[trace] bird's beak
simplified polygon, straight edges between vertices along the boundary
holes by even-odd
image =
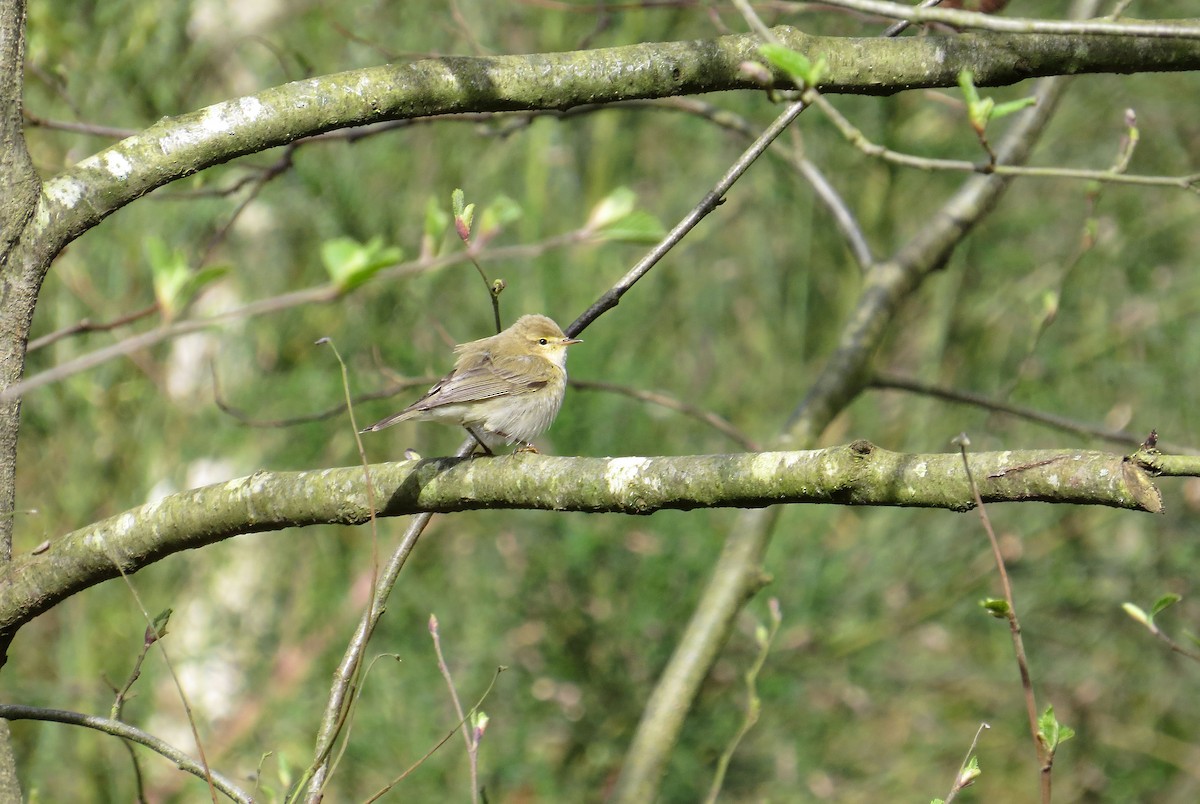
[[[563,338],[562,343],[565,346],[581,343],[584,342],[580,339],[572,338]]]

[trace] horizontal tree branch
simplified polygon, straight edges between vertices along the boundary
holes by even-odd
[[[758,57],[759,36],[746,34],[692,42],[650,43],[576,52],[478,58],[448,57],[343,72],[294,82],[162,120],[46,180],[35,222],[54,248],[59,248],[125,204],[167,183],[234,158],[332,130],[392,120],[476,112],[563,110],[582,105],[713,92],[763,88],[739,66]],[[1087,37],[1053,34],[970,34],[889,39],[810,36],[786,25],[771,30],[784,45],[829,62],[821,92],[887,95],[914,88],[955,86],[959,71],[969,67],[978,86],[1008,85],[1031,77],[1058,74],[1192,70],[1200,68],[1200,40],[1152,36]],[[778,88],[791,88],[791,78],[777,76]]]
[[[792,503],[925,507],[964,511],[974,506],[959,454],[899,454],[859,441],[821,450],[670,457],[568,458],[522,453],[492,458],[434,458],[369,466],[381,517],[505,508],[647,515],[659,510],[722,507],[750,508]],[[175,494],[66,534],[37,553],[16,558],[0,579],[0,649],[5,649],[18,628],[71,595],[125,572],[130,573],[172,554],[243,534],[319,524],[363,524],[371,519],[363,466],[302,472],[266,472]],[[1140,461],[1105,452],[1033,450],[973,454],[970,465],[985,502],[1032,501],[1101,505],[1151,512],[1163,510],[1160,496]]]

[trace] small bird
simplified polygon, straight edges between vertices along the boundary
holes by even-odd
[[[456,346],[457,360],[453,370],[439,381],[423,396],[405,409],[366,428],[362,432],[376,431],[406,420],[435,421],[464,426],[490,454],[490,445],[522,443],[521,451],[536,451],[530,441],[550,427],[559,410],[565,393],[567,347],[582,341],[567,337],[554,321],[544,315],[525,315],[496,335]]]

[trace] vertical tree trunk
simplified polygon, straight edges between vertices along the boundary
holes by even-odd
[[[27,340],[44,266],[34,267],[28,257],[34,251],[23,238],[38,200],[41,185],[23,139],[22,97],[23,89],[25,0],[4,0],[0,5],[0,378],[0,387],[7,387],[20,379],[23,373]],[[0,404],[0,566],[11,561],[17,442],[20,401]],[[10,729],[7,722],[0,721],[0,800],[18,802],[22,800],[16,772]]]

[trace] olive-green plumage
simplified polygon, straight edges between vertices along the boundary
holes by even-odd
[[[456,346],[458,358],[453,369],[418,400],[403,410],[376,423],[363,431],[376,431],[406,420],[435,421],[463,426],[486,442],[530,445],[530,441],[549,427],[559,411],[565,391],[567,347],[581,341],[566,337],[554,320],[542,315],[525,315],[497,335]]]

